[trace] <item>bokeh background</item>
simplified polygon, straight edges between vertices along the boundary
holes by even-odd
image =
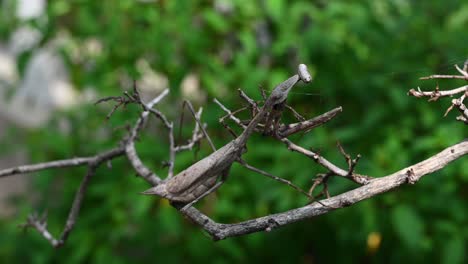
[[[125,134],[124,126],[135,122],[139,109],[133,105],[116,112],[108,122],[104,119],[113,104],[95,106],[92,102],[104,96],[119,95],[131,88],[132,80],[136,78],[140,89],[151,96],[169,86],[171,95],[158,107],[176,122],[180,119],[182,98],[204,107],[202,119],[218,147],[230,140],[230,135],[217,121],[224,114],[211,100],[216,97],[233,110],[243,106],[237,95],[237,87],[260,101],[259,86],[269,89],[294,73],[299,62],[307,64],[314,77],[314,83],[295,87],[288,102],[308,118],[342,105],[345,111],[327,125],[292,139],[300,145],[313,148],[335,163],[346,166],[336,146],[338,140],[351,155],[362,154],[357,172],[380,177],[417,162],[466,137],[466,126],[455,121],[455,111],[442,118],[449,103],[447,99],[429,103],[405,95],[410,88],[434,89],[436,81],[418,81],[422,75],[455,73],[453,64],[462,65],[467,57],[468,4],[457,1],[285,1],[236,1],[122,0],[118,1],[2,0],[0,6],[0,95],[2,168],[28,162],[36,162],[90,155],[115,146]],[[468,164],[464,158],[410,186],[406,186],[350,207],[273,231],[213,242],[198,228],[183,218],[165,200],[138,195],[149,186],[137,178],[123,158],[112,162],[112,169],[100,168],[90,185],[76,226],[64,248],[56,251],[32,229],[25,233],[18,227],[31,212],[48,210],[49,229],[57,235],[61,232],[76,190],[85,172],[84,168],[53,170],[1,179],[0,260],[6,263],[66,263],[274,262],[313,263],[411,262],[462,263],[467,259],[468,217]],[[228,182],[197,206],[220,222],[236,222],[301,206],[306,200],[287,187],[234,165]],[[250,142],[246,159],[256,166],[308,188],[317,174],[325,171],[310,160],[288,151],[279,143],[256,134]],[[167,135],[158,121],[152,119],[136,147],[145,163],[162,176],[167,172],[163,165],[168,153]],[[196,151],[179,154],[176,169],[181,170],[210,152],[204,141]],[[358,186],[337,177],[330,181],[331,194],[337,194]],[[186,114],[182,128],[181,142],[189,137],[193,123]],[[442,90],[465,84],[459,81],[438,81]]]

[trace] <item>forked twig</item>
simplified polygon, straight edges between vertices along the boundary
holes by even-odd
[[[444,115],[445,117],[455,106],[461,114],[460,116],[456,117],[456,120],[460,121],[468,125],[468,112],[467,108],[463,102],[466,96],[468,96],[468,85],[462,86],[454,89],[441,91],[439,88],[438,83],[434,91],[422,91],[418,86],[418,90],[412,89],[407,94],[416,97],[430,97],[429,101],[435,101],[441,97],[451,96],[450,97],[461,94],[460,98],[456,99],[452,99],[451,104],[446,111]],[[465,62],[462,70],[458,65],[454,65],[455,69],[462,75],[433,75],[425,77],[419,78],[423,80],[432,79],[461,79],[468,80],[468,74],[467,70],[468,66],[467,62]]]

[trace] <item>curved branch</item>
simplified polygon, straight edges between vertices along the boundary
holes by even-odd
[[[200,225],[216,240],[224,239],[230,237],[243,235],[261,231],[269,231],[274,228],[290,224],[308,218],[324,214],[334,210],[352,205],[363,200],[368,199],[382,193],[392,190],[405,183],[414,183],[425,175],[429,174],[441,169],[449,163],[467,154],[468,154],[468,140],[463,141],[454,145],[423,161],[387,176],[371,180],[368,184],[339,195],[299,208],[234,224],[219,224],[211,222],[202,216],[198,215],[194,210],[189,211],[195,216],[195,222]]]
[[[132,130],[130,132],[128,139],[124,140],[125,148],[125,152],[129,161],[137,173],[139,175],[152,185],[156,185],[160,183],[161,179],[153,172],[143,165],[136,152],[134,142],[136,139],[138,134],[143,127],[147,120],[150,113],[155,113],[159,118],[163,120],[164,124],[168,123],[165,117],[158,111],[155,112],[150,110],[153,106],[161,101],[164,97],[168,95],[170,89],[165,89],[161,94],[146,104],[140,101],[136,102],[143,104],[145,110],[141,114]]]

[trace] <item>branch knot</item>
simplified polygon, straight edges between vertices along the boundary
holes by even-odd
[[[407,178],[407,182],[410,184],[415,184],[419,179],[415,174],[413,168],[411,168],[406,171]]]

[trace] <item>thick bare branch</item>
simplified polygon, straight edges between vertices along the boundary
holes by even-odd
[[[421,162],[384,177],[372,179],[368,184],[339,195],[299,208],[246,221],[234,224],[219,224],[214,222],[190,208],[187,212],[195,222],[203,227],[215,240],[223,239],[230,237],[243,235],[261,231],[269,231],[275,228],[327,213],[334,210],[352,205],[363,200],[368,199],[377,195],[394,189],[403,184],[408,183],[408,171],[412,170],[412,184],[425,175],[429,174],[441,169],[451,162],[467,154],[468,154],[468,140],[465,140],[460,143],[454,145]]]

